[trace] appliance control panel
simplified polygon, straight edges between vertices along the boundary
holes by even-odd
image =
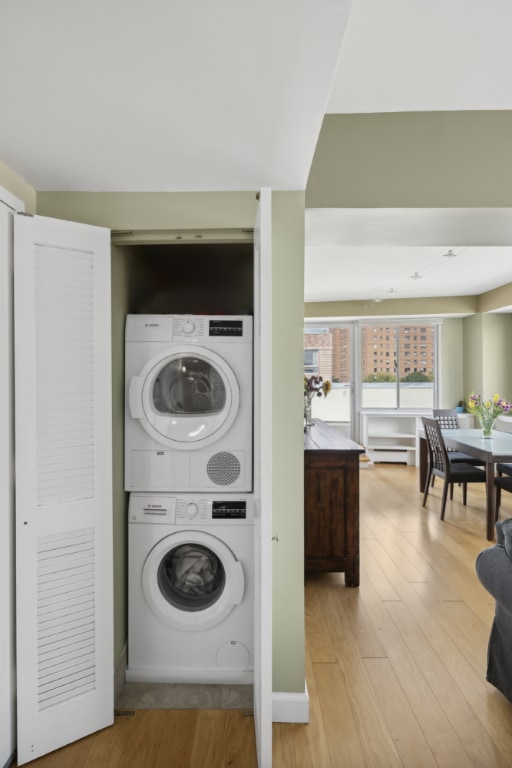
[[[125,329],[125,342],[146,341],[170,341],[184,340],[196,342],[202,339],[217,340],[220,344],[224,339],[233,342],[237,340],[241,343],[247,343],[252,341],[252,316],[217,316],[195,315],[127,315]]]
[[[253,519],[252,499],[248,497],[239,497],[228,499],[220,499],[194,494],[186,494],[179,496],[165,496],[157,494],[145,494],[131,493],[129,504],[129,523],[140,523],[176,525],[200,525],[251,524]]]

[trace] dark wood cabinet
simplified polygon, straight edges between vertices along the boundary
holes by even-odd
[[[359,586],[359,457],[364,452],[363,448],[345,436],[338,429],[319,420],[315,420],[314,425],[306,431],[304,437],[305,529],[305,571],[336,571],[345,573],[346,586]]]

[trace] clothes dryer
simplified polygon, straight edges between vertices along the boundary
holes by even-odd
[[[129,505],[129,601],[127,682],[150,682],[248,684],[253,682],[253,614],[254,610],[253,501],[249,495],[224,498],[193,494],[170,496],[131,494]]]
[[[252,318],[248,316],[129,315],[126,320],[125,349],[126,393],[125,416],[125,489],[129,491],[181,492],[214,490],[239,492],[252,490],[253,424],[253,336]]]

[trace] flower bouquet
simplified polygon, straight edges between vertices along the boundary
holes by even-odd
[[[304,422],[305,428],[313,423],[311,416],[311,405],[314,397],[321,397],[322,395],[326,397],[333,387],[329,380],[324,381],[322,376],[314,375],[308,377],[304,374]]]
[[[482,427],[482,438],[491,438],[496,417],[504,413],[509,413],[512,409],[511,403],[503,399],[496,393],[490,398],[484,400],[482,396],[472,393],[467,402],[468,410],[478,416]]]

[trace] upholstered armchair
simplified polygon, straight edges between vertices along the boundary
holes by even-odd
[[[485,549],[478,554],[476,561],[476,570],[479,580],[496,601],[495,608],[495,615],[490,634],[488,650],[487,680],[504,694],[512,702],[512,518],[496,521],[496,544]]]

